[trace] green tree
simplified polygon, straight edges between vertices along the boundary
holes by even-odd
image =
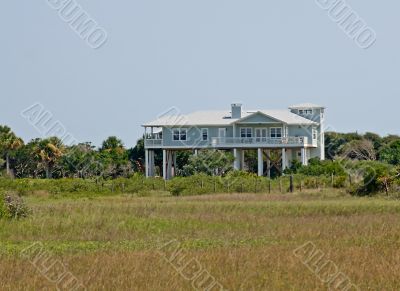
[[[187,176],[199,173],[203,173],[209,175],[224,175],[233,169],[234,157],[232,153],[223,151],[211,150],[205,150],[199,152],[197,156],[191,156],[189,159],[188,164],[183,167],[183,174]]]
[[[377,134],[369,132],[368,132],[364,134],[364,139],[371,141],[373,143],[375,151],[378,152],[380,148],[381,148],[383,144],[383,140],[382,137]]]
[[[64,151],[64,146],[59,138],[55,137],[51,137],[41,140],[38,144],[36,149],[36,153],[39,158],[40,162],[45,169],[46,177],[47,179],[51,179],[53,175],[53,171],[55,166],[60,159],[63,155]]]
[[[14,164],[15,172],[15,176],[19,178],[24,178],[28,177],[35,178],[44,176],[44,168],[38,155],[38,149],[41,139],[37,138],[32,140],[25,145],[21,147],[16,151],[15,156]]]
[[[380,159],[383,161],[393,165],[400,165],[400,140],[395,140],[381,150],[380,155]]]
[[[3,158],[5,158],[6,166],[6,172],[9,177],[11,175],[10,164],[10,159],[11,155],[15,154],[16,150],[18,150],[22,145],[23,147],[23,143],[22,139],[16,136],[9,127],[5,126],[0,126],[0,150]]]
[[[99,152],[100,154],[101,162],[104,168],[103,176],[110,176],[113,178],[120,176],[128,176],[130,173],[132,168],[129,160],[128,153],[123,144],[121,140],[114,136],[112,136],[103,141],[103,142]]]
[[[80,143],[67,148],[62,158],[62,168],[66,175],[72,177],[76,176],[80,178],[85,178],[94,176],[98,174],[98,169],[96,169],[98,164],[98,155],[96,151],[94,146],[89,142],[85,143]]]

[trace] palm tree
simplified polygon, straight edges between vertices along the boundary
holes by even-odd
[[[10,155],[13,153],[23,145],[23,140],[15,135],[15,134],[9,127],[5,126],[0,126],[0,150],[2,154],[6,161],[6,171],[7,175],[11,176],[10,165]]]
[[[112,136],[103,141],[102,146],[99,151],[101,159],[103,165],[106,170],[102,173],[111,176],[114,178],[121,175],[125,176],[129,173],[131,169],[131,165],[128,158],[128,153],[124,146],[123,142],[115,136]]]
[[[44,139],[40,141],[36,149],[36,154],[38,155],[41,162],[46,172],[46,178],[51,179],[54,166],[57,162],[62,156],[64,152],[64,146],[59,138],[55,137]]]

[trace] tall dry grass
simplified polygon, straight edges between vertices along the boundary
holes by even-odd
[[[157,252],[157,248],[163,243],[173,239],[178,240],[189,256],[197,259],[227,290],[328,290],[326,286],[294,256],[293,250],[310,240],[355,283],[363,290],[400,290],[400,284],[397,278],[400,268],[400,202],[380,198],[354,198],[340,192],[315,192],[290,195],[238,194],[227,194],[186,197],[148,197],[138,198],[127,195],[89,199],[52,199],[40,197],[31,197],[26,200],[33,210],[32,216],[26,219],[15,221],[0,220],[0,290],[54,290],[54,285],[49,282],[20,254],[21,250],[38,240],[77,277],[90,290],[192,290],[191,284],[180,276]]]

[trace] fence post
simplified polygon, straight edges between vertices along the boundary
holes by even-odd
[[[269,179],[268,190],[270,195],[271,191],[271,180]]]
[[[280,176],[279,181],[279,186],[281,194],[283,190],[282,187],[283,189],[282,184],[282,179]]]
[[[334,173],[332,173],[331,178],[331,187],[334,188]]]
[[[294,191],[294,186],[293,175],[291,175],[290,178],[290,192],[293,193]]]
[[[255,182],[255,193],[257,193],[257,188],[258,180],[256,177]]]
[[[214,185],[214,193],[216,193],[216,179],[215,178],[213,179]]]

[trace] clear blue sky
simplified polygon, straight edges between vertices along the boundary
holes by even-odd
[[[280,109],[296,103],[311,102],[327,106],[327,116],[329,125],[339,131],[371,131],[383,134],[392,133],[399,134],[400,61],[399,18],[400,4],[398,0],[375,1],[347,0],[353,8],[377,33],[377,42],[368,50],[361,49],[341,31],[338,27],[314,1],[218,0],[162,0],[142,1],[132,0],[118,1],[100,0],[92,1],[76,0],[108,33],[108,41],[104,47],[94,51],[70,29],[48,5],[46,1],[21,0],[17,1],[2,1],[0,5],[0,124],[10,125],[17,134],[27,140],[40,135],[20,114],[21,110],[39,101],[80,141],[92,141],[97,145],[108,136],[117,135],[129,146],[133,146],[142,133],[141,123],[152,119],[173,105],[185,112],[203,109],[228,109],[231,101],[241,101],[247,108]]]

